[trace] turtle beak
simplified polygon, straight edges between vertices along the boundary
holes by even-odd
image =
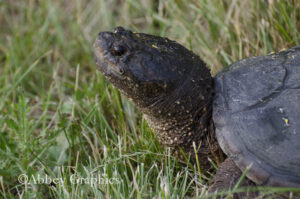
[[[115,33],[111,32],[100,32],[97,37],[93,45],[96,62],[100,70],[105,75],[111,75],[118,76],[120,79],[122,74],[123,76],[124,70],[119,62],[118,56],[117,58],[118,53],[123,53],[124,49],[120,48],[120,46],[114,46],[114,44],[118,42],[116,42]]]

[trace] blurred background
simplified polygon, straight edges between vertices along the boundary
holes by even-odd
[[[96,69],[94,61],[92,45],[99,31],[111,30],[116,26],[122,26],[136,32],[141,32],[168,37],[179,42],[199,55],[208,65],[214,74],[223,67],[245,57],[263,55],[299,44],[300,34],[300,2],[296,0],[254,0],[250,1],[226,0],[221,1],[217,0],[99,0],[95,1],[81,0],[68,1],[64,0],[0,0],[0,198],[160,198],[207,197],[207,186],[215,173],[203,173],[191,165],[182,165],[168,155],[168,151],[160,146],[140,113],[108,83]],[[74,175],[79,179],[89,179],[101,176],[102,182],[93,183],[89,180],[74,182],[69,178]],[[265,188],[265,194],[289,190],[277,188]],[[51,178],[50,182],[36,181],[38,177],[42,179]],[[24,182],[19,176],[27,176],[28,180]],[[54,182],[56,178],[63,181]]]

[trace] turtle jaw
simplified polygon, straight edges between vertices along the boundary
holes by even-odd
[[[99,70],[109,82],[110,82],[119,90],[133,102],[138,108],[143,109],[153,103],[153,96],[155,97],[160,94],[161,89],[159,85],[160,82],[151,82],[143,79],[143,73],[138,72],[134,74],[135,68],[139,68],[142,61],[142,59],[131,59],[132,61],[129,60],[134,54],[138,49],[134,43],[131,39],[133,33],[120,27],[116,27],[112,32],[100,32],[93,45],[94,48],[95,60]],[[155,90],[158,93],[154,93]]]

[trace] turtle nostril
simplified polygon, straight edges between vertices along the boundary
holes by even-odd
[[[114,46],[112,50],[112,54],[116,56],[120,56],[124,54],[126,50],[125,49],[123,46],[117,45],[118,46]]]
[[[98,33],[98,35],[99,38],[107,39],[112,38],[112,33],[108,32],[102,32]]]

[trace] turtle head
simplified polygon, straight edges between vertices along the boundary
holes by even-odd
[[[94,44],[96,61],[101,72],[107,79],[136,105],[139,110],[143,112],[150,126],[158,136],[160,142],[169,146],[173,146],[177,151],[179,145],[187,152],[194,151],[192,142],[195,142],[197,146],[206,146],[201,141],[208,131],[211,120],[211,105],[213,96],[212,79],[210,72],[206,67],[204,62],[195,54],[179,44],[166,38],[140,33],[134,33],[121,27],[117,27],[111,32],[100,32]]]
[[[204,64],[196,55],[177,43],[166,38],[140,33],[134,33],[121,27],[117,27],[111,32],[100,32],[94,44],[95,52],[96,62],[100,70],[107,79],[124,94],[129,98],[140,108],[145,108],[167,96],[170,96],[188,80],[192,79],[192,73],[199,68],[199,64]],[[205,76],[210,77],[209,71],[206,69],[201,74],[197,79]]]

